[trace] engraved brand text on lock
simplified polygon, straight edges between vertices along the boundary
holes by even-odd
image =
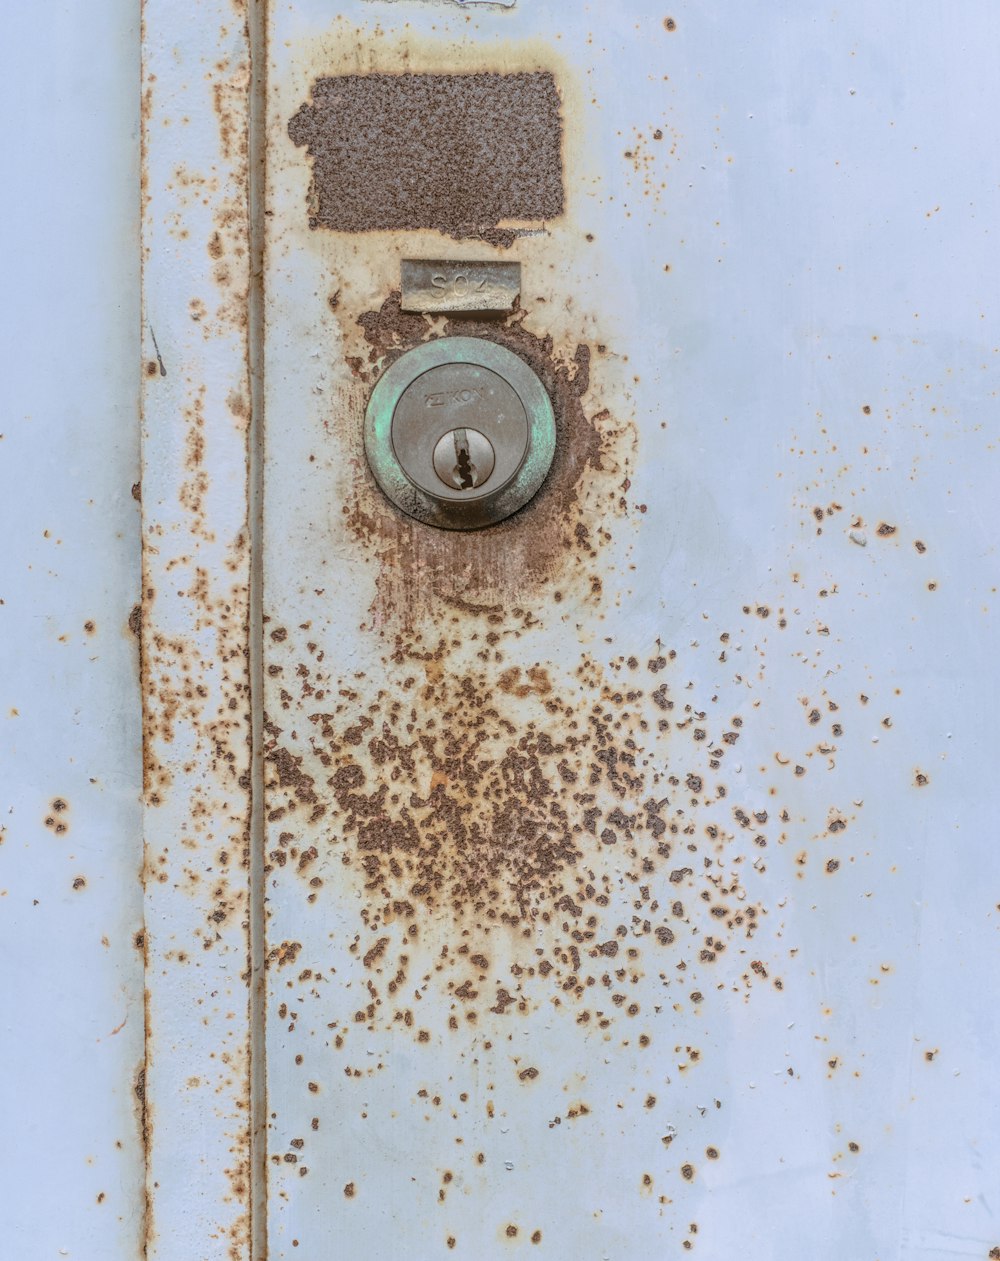
[[[457,390],[431,393],[425,396],[425,405],[430,406],[440,406],[452,403],[459,404],[467,404],[482,398],[483,394],[482,390],[475,388],[464,388]]]

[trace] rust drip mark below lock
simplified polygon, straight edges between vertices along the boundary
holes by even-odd
[[[306,146],[313,161],[312,213],[309,225],[347,232],[432,228],[457,238],[476,237],[504,247],[514,243],[516,231],[498,226],[505,220],[543,222],[564,213],[560,97],[551,72],[522,73],[424,74],[377,74],[324,77],[314,83],[310,100],[289,121],[288,134],[296,145]]]

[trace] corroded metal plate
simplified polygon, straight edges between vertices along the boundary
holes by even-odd
[[[519,262],[447,260],[414,260],[404,259],[401,264],[401,308],[406,312],[451,313],[460,314],[464,312],[499,314],[511,312],[520,295],[521,271]]]

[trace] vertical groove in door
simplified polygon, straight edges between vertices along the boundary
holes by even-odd
[[[251,797],[249,879],[249,919],[251,967],[250,1020],[251,1061],[250,1084],[250,1147],[251,1169],[250,1204],[251,1261],[266,1261],[267,1249],[265,1018],[264,838],[263,713],[263,432],[264,312],[263,305],[264,205],[266,172],[265,105],[267,36],[266,0],[251,0],[248,14],[251,67],[249,118],[249,176],[248,180],[250,269],[248,311],[251,405],[249,444],[249,513],[251,553],[249,639],[251,690]]]

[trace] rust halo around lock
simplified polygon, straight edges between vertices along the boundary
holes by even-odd
[[[364,439],[367,459],[380,488],[398,508],[425,524],[452,530],[479,529],[501,521],[528,503],[542,486],[555,454],[556,432],[553,408],[547,392],[532,368],[516,354],[484,338],[447,336],[407,351],[384,372],[371,394],[365,418]]]

